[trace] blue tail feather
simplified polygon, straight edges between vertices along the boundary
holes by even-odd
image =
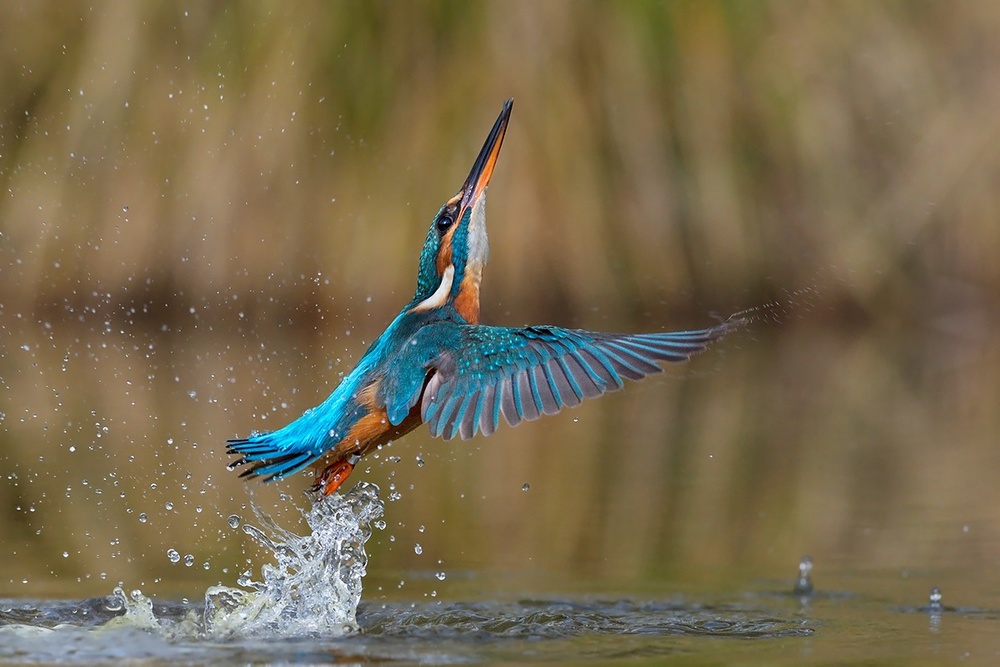
[[[234,466],[251,463],[252,467],[241,473],[240,477],[264,477],[266,482],[290,476],[304,469],[321,457],[323,452],[317,454],[311,451],[288,452],[269,440],[268,434],[249,438],[227,440],[227,453],[243,455],[241,459],[235,462]]]

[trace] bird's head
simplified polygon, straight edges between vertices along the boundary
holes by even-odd
[[[513,103],[511,98],[504,105],[465,182],[457,194],[447,201],[436,214],[430,228],[421,254],[416,293],[410,310],[416,312],[437,309],[450,304],[468,323],[477,323],[479,319],[479,288],[489,252],[485,213],[486,193],[507,127]]]

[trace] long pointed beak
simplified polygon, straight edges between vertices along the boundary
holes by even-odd
[[[497,160],[512,110],[513,98],[506,101],[472,168],[470,173],[461,190],[462,194],[461,208],[464,209],[476,202],[488,186]]]

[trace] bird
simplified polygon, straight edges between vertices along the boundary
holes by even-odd
[[[279,481],[310,467],[315,471],[313,490],[325,496],[336,492],[363,456],[426,423],[431,436],[447,439],[494,434],[503,418],[511,426],[578,405],[585,399],[623,388],[625,380],[638,380],[661,371],[660,362],[682,362],[743,324],[738,314],[705,328],[675,332],[616,334],[547,326],[505,327],[480,324],[480,287],[489,252],[485,212],[486,195],[511,116],[513,99],[506,100],[462,187],[435,214],[420,253],[415,294],[326,400],[278,430],[227,440],[227,454],[241,456],[228,467],[250,465],[240,476]]]

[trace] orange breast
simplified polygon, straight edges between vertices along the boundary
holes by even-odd
[[[346,436],[325,456],[310,466],[320,471],[333,462],[345,459],[354,454],[364,456],[376,448],[404,435],[414,429],[422,423],[420,416],[420,405],[416,405],[399,425],[392,425],[388,419],[386,409],[375,404],[375,397],[381,380],[376,380],[358,394],[358,403],[367,410],[367,414],[361,417],[351,428]]]

